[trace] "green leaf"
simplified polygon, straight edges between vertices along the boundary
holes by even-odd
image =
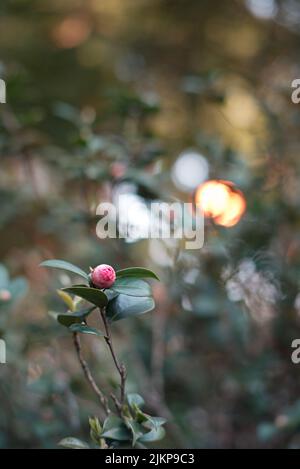
[[[71,325],[76,324],[81,324],[95,308],[96,307],[91,307],[93,308],[87,308],[83,310],[73,313],[57,314],[56,318],[59,323],[64,326],[69,328]]]
[[[127,401],[130,407],[132,407],[137,406],[138,408],[143,407],[143,406],[145,403],[144,399],[138,394],[136,393],[131,393],[127,395]]]
[[[130,430],[132,434],[132,446],[134,447],[139,438],[144,435],[145,431],[145,430],[140,424],[133,420],[127,418],[125,421],[125,422],[127,426]]]
[[[104,336],[104,333],[97,329],[92,327],[90,327],[84,324],[73,323],[69,328],[69,329],[71,332],[75,332],[92,335],[100,336]]]
[[[158,280],[159,280],[158,276],[152,271],[148,269],[137,267],[132,267],[134,268],[129,268],[120,270],[116,272],[117,278],[125,277],[144,278],[152,278]]]
[[[91,438],[97,445],[101,444],[101,437],[102,427],[100,423],[98,418],[94,417],[95,418],[89,418],[90,430],[90,434]]]
[[[102,428],[99,419],[96,417],[92,418],[89,418],[89,423],[91,430],[95,433],[100,437],[102,430]]]
[[[106,306],[108,302],[108,298],[107,297],[101,290],[93,288],[81,286],[74,286],[72,287],[68,287],[61,290],[66,291],[86,300],[95,305],[101,308]]]
[[[72,298],[69,294],[61,290],[57,290],[57,293],[59,296],[67,306],[68,307],[70,311],[74,312],[76,308]]]
[[[135,408],[136,414],[136,418],[138,422],[143,424],[146,427],[150,429],[156,429],[165,424],[166,423],[166,419],[161,417],[152,417],[152,416],[141,411],[139,407],[137,405]]]
[[[147,443],[157,441],[162,439],[165,435],[165,431],[163,427],[157,427],[159,428],[154,428],[149,432],[145,434],[141,437],[140,436],[139,441],[143,443]]]
[[[144,415],[146,416],[148,424],[150,424],[149,426],[155,429],[159,429],[158,428],[166,423],[166,419],[161,417],[153,417],[149,415],[145,414]]]
[[[155,303],[153,298],[145,297],[147,298],[129,296],[120,294],[114,299],[108,303],[106,310],[106,314],[110,321],[115,321],[143,314],[151,310],[155,307]]]
[[[107,295],[108,301],[109,302],[118,296],[118,293],[113,291],[112,289],[106,289],[105,292],[106,297]]]
[[[111,290],[118,293],[130,296],[141,297],[151,297],[152,293],[150,285],[146,282],[142,280],[129,277],[124,277],[120,278],[117,278],[114,284],[112,285]]]
[[[131,440],[131,436],[130,432],[122,420],[118,417],[114,416],[109,416],[105,421],[103,427],[103,431],[101,435],[102,438],[112,439],[113,440],[126,441]]]
[[[40,266],[43,267],[55,268],[65,270],[73,273],[82,277],[86,280],[88,281],[89,279],[88,274],[78,267],[73,264],[70,263],[62,260],[58,260],[54,259],[55,260],[48,260],[41,263]]]
[[[66,437],[68,438],[65,438],[59,442],[59,446],[70,449],[90,449],[89,445],[87,443],[76,438],[70,437]]]

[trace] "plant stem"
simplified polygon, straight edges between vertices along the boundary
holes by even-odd
[[[74,345],[77,353],[78,358],[85,376],[91,387],[95,393],[98,397],[105,412],[108,415],[110,412],[107,399],[101,391],[97,385],[92,375],[89,367],[83,356],[80,338],[78,333],[74,333],[73,336]]]
[[[127,375],[126,368],[124,364],[119,362],[119,361],[114,350],[111,334],[110,326],[106,316],[105,308],[101,308],[100,311],[106,334],[105,339],[110,351],[115,365],[117,369],[120,376],[120,402],[116,399],[114,399],[117,407],[118,411],[121,411],[124,404],[125,398],[125,393],[126,379]]]

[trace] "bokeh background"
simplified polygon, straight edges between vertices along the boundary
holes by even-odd
[[[272,448],[300,446],[300,367],[291,362],[291,340],[300,337],[299,130],[299,106],[291,102],[291,82],[300,76],[300,2],[294,0],[82,0],[0,0],[0,77],[7,82],[7,104],[0,104],[0,330],[7,343],[7,365],[0,365],[0,447],[54,448],[65,435],[88,439],[88,415],[100,415],[97,403],[84,381],[74,354],[70,335],[49,318],[48,311],[64,308],[54,291],[71,280],[64,274],[41,270],[38,263],[47,258],[63,258],[86,268],[105,262],[119,268],[140,265],[156,270],[162,281],[153,285],[157,306],[154,312],[132,321],[120,321],[114,328],[116,347],[129,369],[128,388],[145,396],[150,412],[168,417],[167,437],[157,445],[167,448]],[[226,199],[236,193],[248,205],[245,213],[226,201],[216,186],[211,186],[206,204],[212,217],[206,219],[204,248],[194,251],[184,250],[176,240],[99,240],[96,235],[96,207],[101,201],[112,200],[120,193],[141,204],[141,212],[133,216],[133,225],[145,221],[145,203],[156,199],[192,201],[201,183],[217,179],[226,181]],[[96,338],[84,341],[85,352],[102,388],[118,381],[103,341]]]

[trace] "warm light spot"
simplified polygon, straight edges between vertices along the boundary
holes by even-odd
[[[198,187],[195,196],[195,202],[203,212],[205,216],[213,219],[215,223],[222,226],[231,227],[237,224],[240,220],[246,209],[246,201],[241,191],[237,190],[231,182],[219,180],[211,180]]]
[[[65,19],[53,29],[52,36],[55,42],[58,47],[67,49],[76,47],[84,42],[89,36],[91,31],[91,27],[90,22],[84,16],[74,15]]]
[[[231,93],[227,96],[227,100],[225,109],[225,113],[232,125],[239,129],[248,129],[254,126],[258,123],[260,116],[260,112],[256,102],[252,96],[246,92],[242,91],[236,91]]]

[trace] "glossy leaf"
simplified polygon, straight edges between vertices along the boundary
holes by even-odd
[[[132,434],[132,446],[134,447],[139,438],[143,436],[145,432],[145,429],[140,424],[133,420],[127,418],[125,422],[126,422],[127,427],[128,427]]]
[[[130,296],[141,297],[151,297],[152,293],[150,285],[146,282],[142,280],[129,277],[123,277],[121,278],[117,278],[111,289],[115,292],[126,295]]]
[[[77,323],[70,325],[69,330],[72,332],[74,332],[86,334],[100,336],[98,337],[104,336],[104,333],[97,329],[92,327],[90,327],[84,324],[75,324]]]
[[[123,319],[134,316],[140,315],[152,310],[155,306],[154,298],[144,297],[137,297],[124,295],[120,294],[116,298],[109,302],[106,311],[107,316],[111,321],[115,321]]]
[[[148,424],[151,424],[148,426],[151,426],[153,428],[158,429],[158,428],[166,423],[166,419],[161,417],[153,417],[149,415],[145,414],[144,415],[146,416]]]
[[[151,429],[155,428],[156,429],[166,423],[166,419],[161,417],[152,417],[152,416],[141,411],[139,407],[137,405],[135,408],[136,414],[136,418],[138,422],[144,424],[147,428]]]
[[[108,302],[112,300],[118,296],[118,293],[114,291],[111,289],[106,289],[105,292],[106,297],[107,295],[108,301]]]
[[[127,277],[142,278],[152,278],[158,280],[159,280],[158,276],[152,271],[148,269],[138,267],[134,267],[132,268],[128,268],[120,270],[116,272],[117,278]]]
[[[147,443],[157,441],[163,439],[165,435],[165,431],[164,428],[160,426],[161,427],[155,428],[154,428],[149,432],[145,434],[141,437],[140,436],[139,441],[143,443]]]
[[[81,324],[95,308],[96,307],[91,307],[93,308],[87,308],[83,310],[73,313],[71,313],[57,314],[56,318],[58,322],[62,325],[66,327],[70,327],[73,324]]]
[[[76,438],[70,437],[66,437],[68,438],[65,438],[59,442],[59,446],[70,449],[90,449],[89,445],[87,443],[80,440]]]
[[[109,416],[105,421],[103,427],[103,431],[101,435],[102,438],[104,438],[121,441],[128,441],[131,439],[131,435],[129,430],[125,425],[123,421],[118,417],[114,416]]]
[[[68,287],[63,289],[63,291],[66,291],[75,295],[101,308],[106,306],[108,302],[108,298],[107,297],[101,290],[93,288],[81,286],[74,286],[72,287]]]
[[[145,403],[144,399],[138,394],[136,393],[131,393],[127,395],[127,401],[130,407],[137,406],[138,408],[143,407],[143,406]]]
[[[82,277],[86,280],[88,281],[89,279],[88,274],[78,267],[71,263],[62,260],[58,260],[54,259],[52,260],[48,260],[41,263],[40,266],[43,267],[53,268],[60,269],[70,272]]]

